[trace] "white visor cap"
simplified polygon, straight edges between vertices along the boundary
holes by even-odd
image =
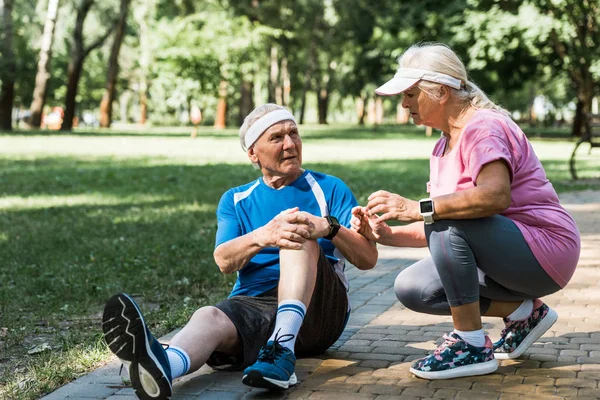
[[[460,89],[462,84],[461,80],[446,74],[445,74],[423,69],[407,68],[400,68],[393,78],[375,90],[375,94],[387,96],[399,94],[407,90],[422,80],[443,84],[455,89]]]

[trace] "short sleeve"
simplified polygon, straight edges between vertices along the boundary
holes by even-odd
[[[215,248],[223,243],[241,236],[241,227],[235,211],[233,192],[230,190],[224,193],[219,202],[217,209],[217,231],[216,235]]]
[[[500,131],[492,126],[487,124],[480,124],[470,131],[462,133],[469,138],[462,153],[463,157],[463,161],[467,169],[472,182],[476,182],[479,174],[484,166],[494,161],[500,160],[504,161],[509,170],[511,183],[514,176],[514,157],[510,150],[508,141],[504,132]]]
[[[348,186],[341,180],[337,178],[331,201],[330,214],[336,217],[341,225],[350,228],[351,212],[352,208],[358,205],[358,203]]]

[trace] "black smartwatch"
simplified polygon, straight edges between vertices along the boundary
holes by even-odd
[[[330,231],[328,235],[323,237],[325,238],[324,239],[332,240],[336,235],[338,232],[340,228],[340,226],[339,222],[336,217],[335,217],[328,215],[329,216],[325,216],[325,217],[328,222],[330,227]]]

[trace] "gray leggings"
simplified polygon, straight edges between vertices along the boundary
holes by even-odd
[[[482,315],[486,313],[492,300],[507,301],[519,301],[546,296],[559,290],[560,286],[546,273],[535,258],[516,224],[508,218],[498,215],[486,218],[465,220],[441,220],[429,225],[425,225],[425,232],[431,256],[424,259],[408,267],[399,274],[395,282],[395,292],[400,302],[408,308],[418,312],[439,315],[450,315],[450,306],[454,307],[479,301]]]

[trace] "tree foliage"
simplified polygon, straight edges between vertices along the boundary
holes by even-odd
[[[121,66],[116,80],[110,74],[112,40],[102,42],[118,15],[119,1],[61,0],[52,52],[53,60],[46,101],[49,106],[63,106],[76,117],[86,110],[97,111],[106,86],[114,87],[113,107],[119,106],[118,118],[124,122],[151,122],[157,124],[185,123],[192,103],[201,107],[206,125],[218,119],[237,125],[253,104],[270,100],[289,106],[304,122],[308,107],[316,111],[320,122],[327,123],[332,109],[347,107],[343,99],[360,99],[364,103],[373,97],[373,89],[392,76],[397,67],[397,59],[407,47],[416,42],[438,41],[450,45],[466,63],[472,79],[502,105],[529,115],[535,98],[541,94],[558,107],[576,103],[579,117],[590,110],[592,97],[598,93],[600,69],[597,53],[599,38],[598,20],[600,13],[597,0],[489,0],[409,1],[381,0],[375,5],[367,0],[255,0],[240,2],[228,0],[132,0],[117,64]],[[13,97],[15,108],[25,108],[31,103],[48,0],[23,0],[14,3],[14,47],[17,73]],[[76,15],[84,4],[91,4],[84,23],[78,25]],[[75,67],[80,68],[80,76],[75,86],[73,78]],[[386,107],[395,107],[396,98],[391,98]]]

